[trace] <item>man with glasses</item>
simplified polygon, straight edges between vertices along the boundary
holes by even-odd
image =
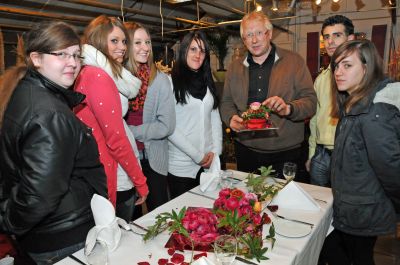
[[[317,109],[316,113],[310,122],[309,154],[309,158],[306,163],[306,168],[310,173],[310,180],[311,184],[323,186],[330,186],[330,167],[331,155],[334,145],[334,141],[337,119],[331,118],[330,114],[331,110],[331,70],[330,67],[321,72],[315,81],[314,86],[318,100]],[[348,40],[354,40],[354,27],[351,20],[344,16],[340,15],[335,15],[326,19],[323,23],[321,32],[327,54],[330,58],[338,46]]]
[[[222,119],[233,131],[238,132],[235,141],[235,150],[238,170],[249,172],[257,171],[258,167],[272,165],[280,176],[285,161],[295,162],[300,168],[299,173],[305,173],[301,145],[304,140],[304,120],[314,115],[316,107],[317,98],[313,89],[312,78],[303,59],[296,53],[279,48],[271,42],[273,26],[266,15],[261,12],[253,12],[244,16],[241,23],[240,33],[244,43],[248,50],[247,56],[235,59],[228,68],[220,108]],[[272,110],[271,117],[274,126],[278,128],[277,133],[272,135],[267,131],[259,131],[252,133],[238,133],[245,128],[241,116],[251,102],[260,102]],[[296,178],[303,180],[301,174],[297,174]]]

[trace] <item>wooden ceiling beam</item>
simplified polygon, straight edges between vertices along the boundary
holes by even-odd
[[[92,19],[87,17],[77,16],[66,15],[58,13],[51,13],[38,11],[34,11],[25,9],[17,8],[10,7],[0,6],[0,12],[3,12],[17,14],[30,16],[41,17],[50,19],[54,19],[70,21],[88,22]]]
[[[104,3],[92,0],[63,0],[63,2],[75,3],[78,4],[101,8],[116,10],[122,10],[120,5]],[[185,19],[177,17],[166,17],[163,19],[167,20],[171,20],[178,21],[189,24],[200,26],[206,26],[210,24],[205,22],[199,21],[195,21],[187,19]],[[136,13],[137,14],[150,17],[161,19],[160,15],[147,12],[138,9],[126,7],[123,7],[122,9],[126,12]]]

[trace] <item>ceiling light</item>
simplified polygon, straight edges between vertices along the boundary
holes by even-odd
[[[164,0],[167,2],[171,4],[176,4],[186,2],[192,1],[190,0]]]
[[[272,0],[272,5],[271,10],[274,11],[278,11],[278,7],[277,0]]]
[[[315,3],[316,5],[320,5],[321,4],[321,0],[316,0]]]
[[[261,11],[262,9],[262,5],[261,5],[257,3],[256,6],[256,11]]]
[[[337,3],[341,0],[332,0],[334,4],[335,3]]]

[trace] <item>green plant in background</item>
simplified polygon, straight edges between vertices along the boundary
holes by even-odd
[[[213,51],[216,56],[218,60],[218,67],[217,71],[225,71],[224,62],[224,60],[228,52],[228,50],[227,43],[230,36],[230,34],[220,29],[212,29],[206,33],[210,48]]]

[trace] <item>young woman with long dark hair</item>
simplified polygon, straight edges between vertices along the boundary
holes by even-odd
[[[171,197],[174,198],[196,186],[199,185],[199,177],[204,168],[209,168],[214,158],[219,156],[222,150],[222,132],[221,121],[218,109],[218,100],[215,85],[211,75],[209,47],[204,33],[198,31],[187,33],[180,44],[178,58],[172,70],[173,89],[175,97],[176,127],[174,132],[169,138],[169,168],[168,181]]]

